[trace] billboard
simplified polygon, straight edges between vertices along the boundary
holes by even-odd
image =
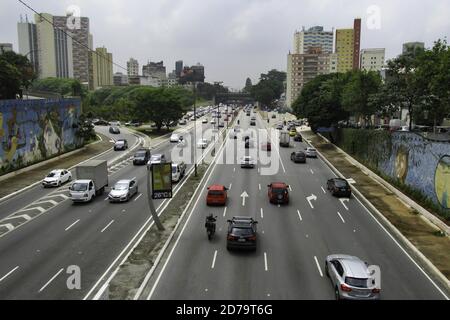
[[[152,199],[161,199],[172,198],[172,163],[163,163],[159,164],[152,164]]]

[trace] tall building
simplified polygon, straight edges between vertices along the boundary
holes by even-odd
[[[174,70],[174,71],[168,74],[167,85],[168,87],[172,87],[178,85],[178,78],[176,72],[176,70]]]
[[[293,46],[294,50],[294,54],[302,54],[307,52],[309,48],[313,47],[315,48],[320,47],[323,53],[333,53],[333,31],[324,31],[324,28],[321,26],[315,26],[307,30],[303,27],[303,31],[296,31],[294,34],[294,41]]]
[[[95,52],[91,52],[93,64],[93,88],[95,91],[98,87],[113,86],[113,58],[111,53],[109,53],[105,47],[100,48],[96,48]]]
[[[205,73],[204,66],[199,63],[196,64],[198,65],[194,65],[190,67],[186,66],[183,69],[180,76],[179,82],[180,84],[184,84],[188,82],[204,82],[205,78]]]
[[[56,53],[55,38],[54,29],[52,25],[49,21],[53,22],[53,16],[46,13],[36,14],[35,17],[37,40],[39,50],[38,51],[39,70],[38,74],[40,78],[57,77],[56,66]]]
[[[145,65],[143,65],[142,70],[142,75],[147,77],[151,77],[163,80],[167,79],[166,72],[166,68],[164,65],[163,61],[159,61],[161,62],[149,62]]]
[[[124,86],[128,85],[128,76],[120,72],[116,72],[113,76],[113,82],[114,86]]]
[[[360,62],[360,68],[361,70],[372,71],[382,71],[385,65],[385,49],[383,48],[377,48],[375,49],[362,49],[361,51]]]
[[[83,83],[88,84],[89,80],[90,58],[89,60],[90,50],[89,52],[90,42],[89,18],[85,17],[79,17],[80,21],[79,28],[68,28],[67,23],[71,17],[70,13],[66,16],[53,16],[53,23],[55,27],[55,33],[63,35],[65,33],[70,35],[69,39],[73,39],[72,44],[73,77]],[[56,29],[62,30],[60,32]]]
[[[21,20],[17,24],[18,37],[19,53],[27,57],[30,61],[33,66],[33,70],[37,75],[39,71],[38,49],[39,51],[37,37],[36,24],[28,22],[28,17],[24,22],[21,16]]]
[[[10,43],[0,43],[0,55],[3,52],[13,51],[13,45]]]
[[[176,77],[180,77],[181,73],[183,69],[183,61],[181,60],[177,61],[176,60],[175,67],[175,71]]]
[[[139,64],[137,60],[131,57],[127,63],[127,74],[130,78],[131,75],[132,77],[140,75],[139,74]]]
[[[424,50],[425,46],[426,45],[422,42],[410,42],[408,43],[404,43],[402,53],[404,54],[408,52],[415,52],[418,50]]]
[[[311,46],[305,54],[288,54],[287,75],[286,104],[289,108],[291,107],[293,102],[298,98],[305,84],[317,77],[315,76],[337,72],[337,54],[323,53],[320,47],[315,48]]]
[[[338,71],[343,73],[352,70],[360,69],[359,68],[360,45],[361,41],[361,19],[354,19],[354,29],[336,29],[336,52],[338,56]]]

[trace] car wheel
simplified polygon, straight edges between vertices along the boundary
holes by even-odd
[[[325,273],[328,278],[330,277],[328,268],[328,264],[326,262],[325,265]]]
[[[335,296],[336,300],[341,300],[340,297],[339,290],[337,286],[335,288]]]
[[[69,182],[72,181],[72,176],[69,176],[68,180]]]
[[[232,249],[227,245],[226,249],[229,251]]]
[[[61,181],[58,181],[58,187],[62,186],[61,185]]]

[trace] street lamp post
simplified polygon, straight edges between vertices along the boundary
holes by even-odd
[[[196,87],[196,82],[193,83],[194,87],[194,144],[193,142],[194,150],[194,174],[196,178],[197,176],[197,169],[196,152],[197,152],[196,145],[196,125],[197,121],[196,106],[196,100],[197,96]]]

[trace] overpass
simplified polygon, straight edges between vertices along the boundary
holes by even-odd
[[[215,96],[214,103],[217,104],[223,103],[226,104],[254,104],[255,100],[253,99],[249,93],[243,92],[230,92],[226,93],[219,93]]]

